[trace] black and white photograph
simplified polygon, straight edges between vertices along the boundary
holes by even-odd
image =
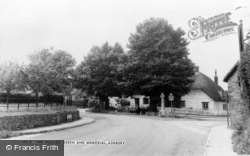
[[[0,0],[0,156],[135,156],[231,156],[250,155],[250,1],[246,0],[130,0]]]

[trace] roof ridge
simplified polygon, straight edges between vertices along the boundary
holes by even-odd
[[[204,74],[200,72],[196,72],[194,77],[194,81],[192,85],[191,84],[191,89],[200,89],[204,92],[211,98],[215,101],[223,101],[223,100],[220,94],[219,95],[219,91],[223,90],[222,88],[213,81],[209,77]]]

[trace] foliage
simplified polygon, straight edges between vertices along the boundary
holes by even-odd
[[[96,106],[97,104],[98,106],[98,100],[96,98],[92,97],[90,99],[89,97],[88,103],[88,107],[91,108]]]
[[[8,63],[2,64],[0,66],[0,88],[5,91],[7,92],[7,104],[8,102],[8,97],[10,94],[12,90],[18,90],[22,88],[23,84],[22,84],[20,79],[19,74],[21,68],[17,63],[9,62]]]
[[[12,131],[6,130],[0,130],[0,139],[9,138],[15,136],[15,135]]]
[[[36,97],[34,95],[21,93],[16,93],[18,94],[10,94],[9,97],[9,103],[35,103],[36,101]],[[46,99],[46,102],[51,103],[49,102],[61,103],[62,105],[63,101],[63,98],[64,100],[63,96],[59,95],[48,95],[46,96],[42,95],[44,96],[39,96],[38,101],[39,102],[45,102]],[[5,103],[7,100],[7,93],[1,93],[0,96],[0,102]]]
[[[106,100],[105,102],[107,103],[107,97],[110,96],[117,96],[121,95],[119,86],[118,75],[119,66],[123,63],[126,58],[126,56],[121,45],[117,43],[113,46],[111,46],[107,43],[106,43],[101,46],[93,46],[90,52],[76,69],[77,81],[75,84],[76,88],[78,88],[86,91],[88,95],[95,95],[101,98],[100,100]]]
[[[130,106],[130,101],[124,98],[121,98],[120,101],[121,106]]]
[[[187,40],[183,36],[185,35],[184,31],[179,28],[175,30],[166,20],[159,18],[151,18],[136,26],[136,33],[130,35],[128,47],[131,50],[128,52],[129,60],[124,66],[122,71],[124,78],[122,82],[123,87],[127,89],[125,93],[130,95],[137,94],[142,94],[154,96],[159,96],[162,91],[167,95],[171,92],[173,92],[175,96],[179,97],[184,94],[188,93],[190,84],[192,83],[191,77],[194,75],[194,65],[188,57]]]
[[[233,150],[239,154],[250,154],[250,115],[249,111],[250,105],[250,44],[246,44],[245,51],[241,53],[241,61],[239,66],[239,70],[242,88],[242,102],[238,104],[238,105],[234,107],[236,113],[233,116],[232,120],[234,124],[233,126],[235,130],[235,131],[232,137],[233,143]]]
[[[72,115],[72,121],[78,120],[80,118],[79,114],[79,110],[73,109],[68,110],[70,109],[64,108],[66,109],[60,109],[56,110],[53,112],[46,112],[38,113],[26,114],[22,114],[10,116],[5,116],[0,118],[1,125],[0,126],[0,130],[7,130],[16,131],[20,130],[33,128],[40,127],[55,125],[68,122],[66,116],[70,114]]]
[[[21,76],[22,76],[23,83],[25,83],[33,90],[37,97],[39,93],[43,93],[45,95],[53,94],[58,93],[65,93],[66,90],[71,87],[71,75],[73,75],[73,68],[76,62],[74,58],[71,55],[64,51],[60,50],[55,50],[51,48],[49,49],[41,49],[40,51],[33,53],[28,56],[28,58],[30,62],[22,72]]]
[[[238,153],[239,154],[244,155],[242,154],[247,155],[249,155],[250,153],[250,120],[249,119],[241,125],[244,127],[244,130],[239,130],[234,132],[232,137],[233,143],[233,147],[234,151]],[[242,121],[239,122],[242,123]],[[246,124],[245,125],[245,126],[242,125]]]

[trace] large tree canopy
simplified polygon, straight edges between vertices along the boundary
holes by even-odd
[[[114,46],[110,46],[107,42],[101,46],[93,46],[89,53],[84,59],[78,67],[77,66],[76,72],[78,76],[78,80],[76,83],[76,87],[85,90],[90,95],[92,95],[97,94],[99,97],[108,99],[106,98],[109,96],[120,96],[121,92],[120,93],[118,71],[120,67],[121,64],[126,60],[126,56],[121,45],[117,43],[116,42]]]
[[[188,57],[188,51],[187,47],[188,43],[184,36],[185,35],[184,31],[179,28],[175,30],[166,20],[159,18],[151,18],[136,26],[136,32],[129,37],[129,41],[128,48],[130,49],[128,53],[129,57],[129,60],[125,66],[124,71],[124,85],[127,89],[127,94],[134,94],[136,93],[152,95],[160,95],[161,92],[164,92],[167,96],[171,91],[175,95],[179,97],[189,91],[189,86],[192,82],[191,78],[194,73],[194,65]]]
[[[71,86],[70,79],[76,62],[75,60],[71,55],[66,52],[61,50],[45,49],[41,49],[40,51],[33,53],[28,56],[29,61],[30,61],[26,68],[22,71],[23,81],[27,83],[29,86],[34,92],[37,96],[40,93],[46,94],[63,93],[65,89],[66,89]]]

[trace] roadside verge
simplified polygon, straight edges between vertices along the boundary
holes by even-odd
[[[14,134],[15,132],[15,136],[26,135],[41,133],[46,133],[51,132],[64,130],[68,129],[82,126],[90,124],[95,122],[95,119],[86,117],[83,118],[76,121],[65,123],[58,125],[43,127],[36,128],[23,130],[17,131],[13,131]]]

